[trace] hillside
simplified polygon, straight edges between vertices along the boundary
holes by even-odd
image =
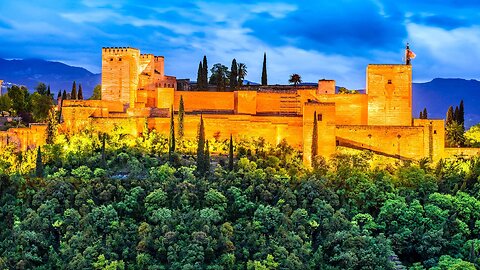
[[[415,117],[418,117],[419,112],[425,107],[427,108],[429,118],[445,118],[445,116],[449,106],[457,106],[463,98],[465,106],[465,125],[468,127],[476,124],[480,122],[480,108],[478,105],[480,101],[480,81],[475,80],[455,79],[448,79],[436,78],[429,82],[421,83],[413,83],[413,113]]]
[[[95,74],[83,68],[70,66],[63,63],[36,59],[14,60],[6,60],[0,58],[0,78],[6,82],[27,86],[27,87],[31,92],[40,81],[50,85],[53,93],[56,93],[60,90],[66,89],[65,90],[70,91],[72,86],[72,82],[76,80],[77,84],[81,83],[85,97],[90,97],[93,92],[93,88],[98,84],[100,84],[101,78],[100,74]]]

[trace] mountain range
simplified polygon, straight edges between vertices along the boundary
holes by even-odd
[[[90,97],[93,92],[93,88],[101,82],[101,74],[95,74],[83,68],[79,67],[70,66],[60,62],[47,61],[38,59],[12,60],[0,59],[0,78],[9,83],[24,85],[32,91],[39,82],[43,82],[50,85],[51,89],[54,94],[63,89],[70,91],[74,80],[77,84],[82,84],[83,91],[85,97]],[[458,106],[461,100],[464,99],[465,111],[465,125],[468,127],[475,124],[480,123],[480,87],[480,81],[457,78],[453,79],[437,78],[428,82],[418,83],[413,83],[413,115],[418,118],[420,112],[423,108],[427,108],[429,118],[445,118],[446,112],[449,106]],[[302,83],[315,85],[317,83]],[[257,83],[251,82],[252,85]]]

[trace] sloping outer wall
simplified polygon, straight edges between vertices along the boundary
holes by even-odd
[[[0,151],[9,143],[13,143],[17,145],[18,148],[22,150],[31,149],[41,145],[45,145],[46,135],[46,125],[42,124],[33,124],[27,128],[11,128],[6,131],[0,131]]]
[[[371,151],[390,156],[406,159],[419,159],[423,157],[429,157],[436,161],[440,159],[443,155],[443,145],[442,134],[432,134],[433,126],[424,126],[336,126],[336,135],[337,143],[354,148],[371,150]],[[442,124],[443,126],[443,120],[440,120]]]

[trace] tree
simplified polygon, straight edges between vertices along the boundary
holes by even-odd
[[[211,75],[209,83],[211,84],[215,84],[217,87],[217,91],[223,91],[228,83],[229,72],[227,67],[219,63],[216,63],[211,69],[212,74]]]
[[[197,170],[202,176],[204,173],[203,169],[204,165],[204,159],[205,151],[204,153],[205,145],[205,134],[203,117],[201,114],[200,120],[197,137],[198,138],[197,149]]]
[[[238,63],[237,71],[238,75],[238,86],[242,86],[243,84],[244,79],[247,74],[247,68],[245,64],[243,63]]]
[[[299,74],[293,73],[295,74],[290,75],[290,77],[289,82],[294,84],[294,87],[298,86],[296,85],[302,82],[301,77]]]
[[[83,100],[83,93],[82,86],[83,85],[79,84],[78,96],[78,100]]]
[[[453,122],[454,120],[454,115],[453,108],[451,105],[448,109],[446,117],[446,126],[447,126]]]
[[[206,140],[204,154],[204,158],[203,171],[204,173],[208,173],[210,170],[210,157],[209,146],[209,142],[210,141]]]
[[[228,169],[229,171],[233,171],[234,167],[234,155],[233,140],[232,135],[230,135],[229,150],[229,156]]]
[[[46,120],[48,116],[50,110],[53,105],[53,101],[52,101],[51,97],[45,95],[41,95],[37,92],[36,92],[32,94],[31,99],[32,113],[34,120],[38,122],[42,122]]]
[[[203,68],[201,60],[199,63],[197,74],[197,87],[199,90],[204,88],[203,83]]]
[[[36,177],[40,177],[39,178],[43,177],[43,169],[42,154],[40,146],[38,146],[36,162]]]
[[[202,86],[204,89],[208,89],[208,69],[207,58],[205,54],[203,58],[202,69]]]
[[[262,72],[261,83],[264,87],[265,86],[268,84],[267,75],[266,58],[266,53],[264,53],[263,63]]]
[[[47,85],[46,87],[45,83],[41,82],[35,87],[35,91],[41,95],[47,95]]]
[[[47,90],[47,91],[46,95],[50,97],[54,97],[53,96],[51,92],[50,85],[48,85]]]
[[[179,139],[182,139],[184,135],[184,117],[185,113],[184,106],[183,97],[181,94],[180,98],[178,116],[178,122],[179,120],[178,129],[178,135]]]
[[[423,111],[423,119],[428,119],[428,117],[427,108],[425,107]]]
[[[77,98],[77,93],[76,82],[74,81],[72,86],[71,97],[72,100],[76,100]]]
[[[89,100],[101,100],[101,85],[99,84],[100,85],[96,85],[93,91],[93,93],[91,97],[90,96]]]
[[[12,101],[12,107],[13,111],[17,114],[19,113],[26,112],[27,111],[29,94],[27,88],[23,87],[19,87],[15,85],[14,85],[10,88],[8,88],[8,92],[7,93],[9,97]]]
[[[13,103],[11,99],[8,95],[3,95],[1,96],[0,97],[0,111],[2,115],[3,117],[6,110],[7,112],[11,110]]]
[[[173,154],[175,151],[175,140],[174,117],[174,113],[173,106],[172,104],[171,109],[170,126],[169,145],[169,158],[171,162],[173,158]]]
[[[231,67],[229,80],[230,82],[230,90],[232,91],[237,89],[238,83],[238,67],[235,57],[232,61]]]
[[[480,124],[478,124],[471,127],[464,133],[466,144],[470,147],[480,147]]]
[[[423,111],[420,111],[419,119],[424,119],[423,116]]]
[[[68,99],[68,97],[66,91],[67,90],[63,90],[62,99],[62,103],[63,105],[63,101]]]
[[[459,106],[459,110],[458,121],[461,125],[463,130],[465,130],[465,117],[464,106],[464,102],[462,99]]]
[[[314,115],[313,129],[312,136],[311,157],[311,159],[312,167],[313,167],[315,159],[318,154],[318,131],[317,114],[315,110]]]
[[[106,133],[102,133],[102,143],[101,154],[102,164],[101,164],[103,168],[106,168],[106,151],[105,153],[106,147],[106,139],[107,135]]]
[[[445,134],[447,145],[451,147],[458,147],[463,146],[465,140],[464,136],[464,132],[461,125],[458,122],[454,121],[453,122],[447,125],[446,126]]]
[[[47,120],[46,139],[46,143],[49,144],[53,144],[57,135],[57,118],[55,112],[55,111],[52,107],[49,111],[48,117]]]
[[[453,114],[453,121],[458,122],[456,123],[460,123],[459,120],[459,110],[458,106],[456,106],[454,111]]]

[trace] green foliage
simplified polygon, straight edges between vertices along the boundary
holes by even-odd
[[[211,84],[215,84],[217,87],[217,91],[224,91],[226,87],[229,83],[230,72],[227,67],[219,63],[216,64],[215,63],[211,69],[212,73],[209,82]]]
[[[57,129],[58,125],[57,121],[57,117],[54,109],[53,108],[49,110],[47,121],[46,136],[46,143],[48,144],[52,144],[54,143],[57,136]]]
[[[198,130],[197,139],[198,137],[197,150],[197,163],[196,161],[197,167],[197,171],[202,175],[206,172],[204,171],[205,165],[205,132],[204,127],[203,116],[200,117],[200,122]]]
[[[231,66],[229,79],[230,87],[230,91],[233,91],[237,89],[238,85],[238,66],[235,58],[234,60],[233,58]]]
[[[175,129],[174,116],[173,105],[171,106],[170,121],[170,125],[169,144],[169,159],[172,163],[173,161],[173,155],[175,151],[176,142],[175,141]]]
[[[372,153],[338,154],[311,171],[302,167],[301,156],[283,141],[275,147],[260,139],[239,139],[235,144],[237,155],[236,166],[229,171],[225,160],[233,141],[209,141],[212,164],[217,164],[210,173],[200,174],[195,172],[195,148],[198,142],[185,140],[178,151],[182,154],[174,164],[168,162],[168,138],[159,136],[154,129],[143,138],[134,139],[119,127],[105,137],[87,128],[79,134],[60,134],[53,144],[42,147],[40,155],[37,148],[19,153],[11,144],[0,151],[0,267],[7,269],[23,268],[28,269],[238,269],[395,269],[394,262],[403,264],[407,269],[470,269],[479,263],[480,204],[479,189],[480,162],[478,158],[470,159],[446,160],[436,165],[399,162],[383,166],[372,163]],[[36,158],[41,155],[45,178],[33,178]],[[107,165],[101,168],[102,152]],[[202,153],[207,154],[205,140]]]
[[[12,109],[13,103],[12,99],[8,96],[10,95],[1,95],[0,98],[0,112],[2,113],[2,117],[4,112],[8,112]]]
[[[36,163],[36,167],[35,171],[36,171],[35,175],[40,178],[43,177],[44,173],[43,163],[42,158],[42,154],[40,146],[39,145],[37,152]]]
[[[232,135],[230,135],[229,146],[229,152],[228,167],[229,171],[233,171],[234,167],[234,151],[233,140]]]
[[[247,66],[243,63],[238,63],[237,69],[238,77],[238,81],[237,86],[242,86],[243,84],[243,82],[248,72],[247,71]]]
[[[78,99],[77,92],[76,82],[74,81],[72,85],[72,88],[71,92],[70,97],[72,100],[76,100]]]
[[[101,100],[101,85],[96,85],[93,90],[93,94],[92,95],[89,99],[90,100]]]
[[[26,112],[28,108],[28,104],[29,94],[27,88],[23,87],[24,86],[20,87],[13,85],[15,86],[13,86],[9,88],[7,93],[9,97],[12,101],[13,102],[12,107],[13,111],[17,114],[22,112]]]
[[[83,91],[82,86],[83,85],[79,84],[78,96],[78,100],[82,100],[84,99],[83,96]]]
[[[38,122],[42,122],[46,121],[49,114],[50,109],[52,108],[53,104],[52,98],[50,96],[42,95],[37,92],[36,92],[31,95],[30,100],[32,108],[32,113],[34,120]]]
[[[471,127],[466,131],[464,135],[465,139],[465,144],[470,147],[480,147],[480,124],[478,124]]]
[[[178,136],[180,140],[183,138],[184,134],[184,117],[185,113],[183,97],[181,94],[179,103],[178,120]]]

